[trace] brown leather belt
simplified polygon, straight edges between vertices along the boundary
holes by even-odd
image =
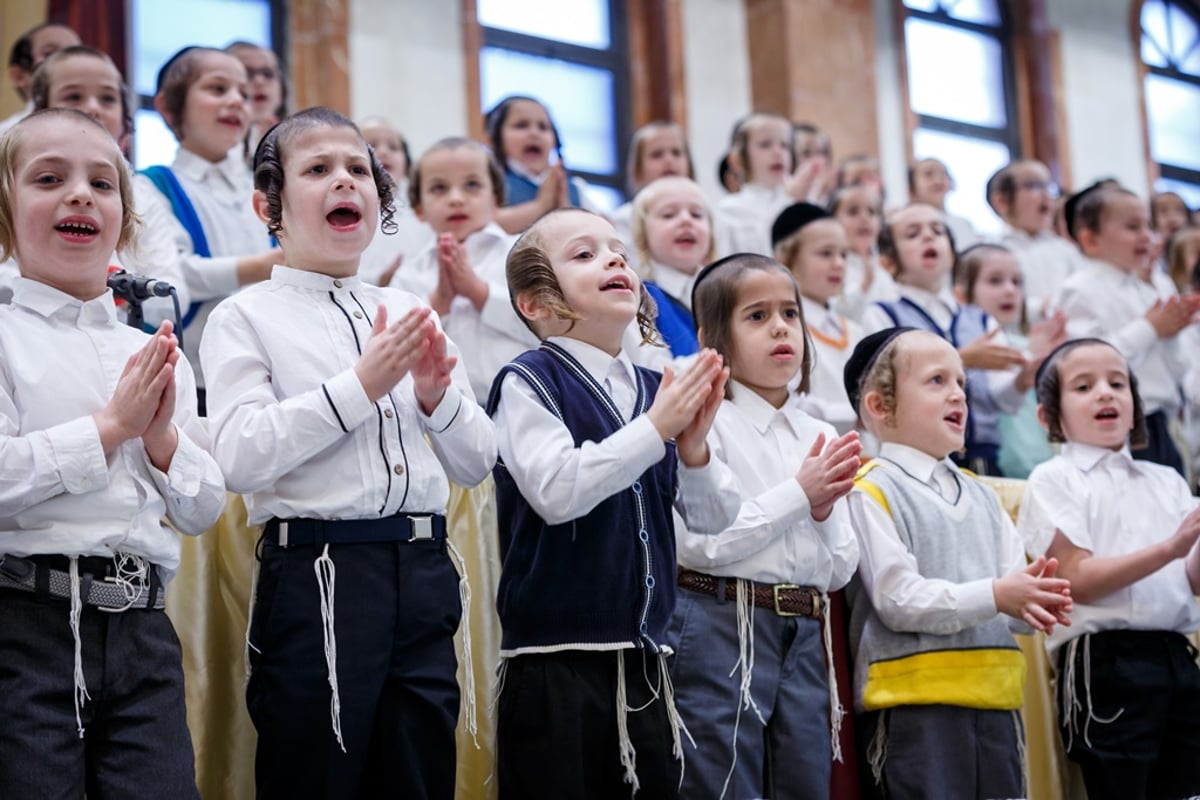
[[[802,616],[819,620],[822,612],[821,592],[814,587],[791,584],[768,584],[746,581],[750,589],[750,599],[754,606],[771,610],[780,616]],[[737,600],[737,582],[744,579],[728,578],[724,579],[687,569],[680,569],[677,582],[679,587],[704,594],[717,596],[719,584],[724,581],[724,596],[727,601]]]

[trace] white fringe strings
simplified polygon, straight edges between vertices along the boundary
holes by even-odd
[[[477,737],[477,707],[476,686],[472,654],[470,614],[471,593],[466,562],[464,558],[447,538],[446,543],[448,549],[458,563],[460,576],[459,587],[460,600],[462,608],[461,616],[462,642],[462,661],[464,668],[463,691],[466,705],[465,724],[472,738],[476,750],[481,749]]]
[[[738,739],[741,713],[745,709],[752,709],[764,727],[767,723],[751,694],[751,686],[755,659],[754,650],[754,624],[755,606],[750,600],[750,583],[744,580],[735,579],[736,597],[736,610],[739,656],[729,674],[730,679],[741,669],[739,689],[741,697],[736,709],[733,733],[731,763],[723,784],[720,799],[725,798],[730,783],[735,771],[738,758]]]
[[[1064,673],[1060,678],[1063,682],[1062,707],[1060,713],[1067,721],[1066,727],[1067,733],[1066,750],[1070,751],[1074,738],[1080,731],[1078,712],[1084,710],[1084,701],[1079,698],[1076,691],[1076,658],[1079,645],[1083,641],[1083,650],[1084,688],[1086,704],[1086,715],[1082,724],[1082,734],[1085,742],[1090,748],[1089,727],[1093,720],[1101,724],[1108,724],[1113,722],[1123,714],[1124,708],[1118,709],[1110,718],[1103,718],[1095,715],[1091,694],[1091,675],[1090,634],[1085,634],[1070,641],[1067,645]]]
[[[83,605],[79,577],[78,558],[73,556],[69,558],[70,599],[69,622],[74,642],[74,708],[79,738],[84,739],[85,730],[81,720],[81,708],[90,697],[87,692],[82,663],[82,648],[80,628],[80,619]]]
[[[681,783],[686,761],[682,744],[681,731],[695,749],[695,742],[679,714],[674,701],[674,693],[664,653],[653,654],[657,662],[658,684],[653,684],[645,667],[645,657],[642,653],[643,669],[643,678],[650,693],[649,699],[641,706],[634,708],[629,706],[626,679],[625,649],[617,650],[617,720],[620,758],[625,771],[624,781],[631,785],[631,794],[636,794],[640,787],[636,772],[636,752],[628,732],[628,713],[639,712],[649,707],[662,697],[672,732],[673,756],[681,762]]]
[[[841,748],[840,733],[846,711],[840,702],[836,672],[834,661],[832,628],[831,619],[831,600],[827,593],[822,592],[818,599],[823,615],[823,636],[827,667],[829,688],[832,761],[843,762],[843,756]]]
[[[251,630],[257,598],[257,590],[260,574],[260,560],[255,556],[252,566],[249,599],[247,611],[247,620],[245,634],[245,643],[243,655],[244,667],[243,690],[247,687],[252,674],[252,668],[250,660],[250,654],[251,648],[261,656],[261,650],[254,645],[251,640]]]
[[[324,641],[324,648],[329,682],[331,689],[331,706],[332,728],[342,753],[346,752],[342,734],[340,715],[340,699],[337,674],[337,661],[334,602],[336,569],[333,561],[329,554],[329,544],[325,543],[322,553],[314,562],[314,569],[320,595],[321,613]]]
[[[875,730],[866,752],[867,758],[876,786],[882,786],[882,775],[887,753],[887,736],[886,729],[888,710],[880,711],[876,723]]]

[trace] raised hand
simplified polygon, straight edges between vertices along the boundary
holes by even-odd
[[[691,424],[709,396],[723,368],[721,358],[716,352],[709,348],[700,352],[690,366],[677,376],[671,366],[664,367],[664,375],[655,398],[647,415],[664,441],[677,438]]]
[[[370,336],[359,360],[354,369],[370,401],[375,402],[394,387],[428,352],[436,327],[431,316],[432,310],[425,305],[410,310],[397,322],[388,327],[386,307],[379,305]]]
[[[447,354],[447,339],[441,331],[435,329],[428,342],[428,346],[424,355],[411,369],[414,381],[414,393],[423,412],[430,416],[440,403],[447,387],[451,384],[453,367],[457,364],[457,357]]]
[[[993,581],[993,590],[997,608],[1000,612],[1025,622],[1038,631],[1049,634],[1056,624],[1070,625],[1068,616],[1073,607],[1070,592],[1070,581],[1055,576],[1057,569],[1057,560],[1040,556],[1023,569]]]
[[[1146,320],[1151,324],[1159,338],[1170,338],[1176,335],[1190,324],[1193,316],[1196,312],[1194,300],[1177,297],[1157,300],[1145,315]]]
[[[172,323],[166,320],[160,327],[155,336],[167,337],[168,349],[165,361],[172,369],[171,379],[167,381],[159,399],[158,407],[142,435],[143,445],[152,464],[162,472],[167,472],[178,444],[178,432],[173,422],[176,405],[176,383],[174,379],[174,371],[181,355],[176,339],[172,332]]]
[[[709,461],[709,453],[706,438],[724,397],[725,387],[729,377],[729,368],[722,368],[716,374],[710,386],[706,397],[690,423],[676,437],[677,454],[682,463],[690,467],[704,466]]]
[[[136,353],[128,359],[109,403],[94,415],[103,450],[107,455],[124,441],[143,436],[157,415],[168,385],[174,383],[174,364],[178,357],[176,341],[171,332],[171,323],[165,321],[153,337]]]
[[[819,434],[795,477],[809,499],[813,520],[822,521],[828,518],[836,501],[847,494],[853,487],[854,478],[860,465],[861,443],[857,432],[852,431],[826,444],[825,434]]]
[[[1016,367],[1023,367],[1027,364],[1024,355],[1015,348],[995,343],[994,340],[1000,331],[998,327],[958,350],[965,369],[1004,370]]]

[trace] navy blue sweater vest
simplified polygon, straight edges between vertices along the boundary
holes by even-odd
[[[549,525],[531,508],[501,461],[494,468],[498,511],[500,551],[502,566],[497,599],[503,649],[544,648],[574,644],[631,644],[657,651],[665,641],[668,623],[675,604],[676,555],[672,511],[677,485],[675,447],[668,442],[666,456],[642,474],[632,487],[608,498],[583,517],[558,525]],[[528,382],[549,410],[565,423],[577,447],[588,441],[600,442],[624,425],[607,394],[572,356],[549,342],[524,353],[502,369],[494,381],[486,410],[494,415],[503,379],[511,372]],[[648,410],[660,382],[660,374],[637,366],[638,389],[634,417]]]
[[[527,178],[510,170],[505,172],[505,205],[512,206],[531,201],[536,198],[539,186]],[[574,180],[568,174],[568,194],[571,205],[577,207],[581,206],[581,200],[577,186]]]

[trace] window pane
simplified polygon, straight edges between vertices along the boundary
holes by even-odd
[[[1155,183],[1154,188],[1156,192],[1175,192],[1181,196],[1190,209],[1200,209],[1200,184],[1189,183],[1167,178],[1159,178]]]
[[[911,107],[916,113],[996,128],[1004,128],[1007,124],[1000,42],[994,37],[909,17],[905,24],[906,46]]]
[[[612,175],[618,171],[616,143],[614,81],[611,71],[550,58],[546,58],[493,47],[481,49],[480,79],[483,110],[488,110],[509,94],[531,95],[546,105],[560,134],[564,161],[567,168]]]
[[[1151,66],[1167,67],[1166,56],[1169,50],[1168,37],[1166,27],[1166,12],[1164,4],[1159,0],[1146,0],[1143,4],[1140,21],[1142,32],[1141,55],[1143,62]]]
[[[484,0],[477,0],[477,19],[483,25],[548,39],[601,49],[610,48],[609,9],[607,0]]]
[[[948,12],[954,17],[965,21],[990,25],[1001,25],[1001,20],[999,10],[995,0],[959,0],[955,2],[943,2]]]
[[[1168,7],[1170,29],[1172,59],[1178,63],[1184,60],[1195,42],[1197,37],[1197,26],[1195,20],[1183,9],[1173,4]]]
[[[938,0],[904,0],[904,5],[909,8],[921,11],[932,13],[938,11]]]
[[[1001,233],[1003,225],[987,204],[985,197],[985,186],[988,178],[1012,159],[1009,150],[1004,144],[961,136],[919,127],[914,133],[913,149],[916,159],[937,158],[945,164],[952,177],[955,188],[946,198],[947,212],[968,218],[981,235]]]
[[[178,147],[177,141],[158,113],[152,110],[141,109],[136,112],[134,120],[135,139],[134,166],[139,170],[157,164],[170,164],[173,160]]]
[[[1200,87],[1150,73],[1146,78],[1146,100],[1150,133],[1152,158],[1156,161],[1190,169],[1200,169],[1200,148],[1196,147],[1200,139]]]
[[[174,0],[170,2],[136,0],[132,3],[133,79],[135,93],[142,95],[154,95],[157,71],[169,57],[184,46],[193,45],[223,47],[235,40],[243,40],[269,48],[271,44],[271,13],[269,0]]]

